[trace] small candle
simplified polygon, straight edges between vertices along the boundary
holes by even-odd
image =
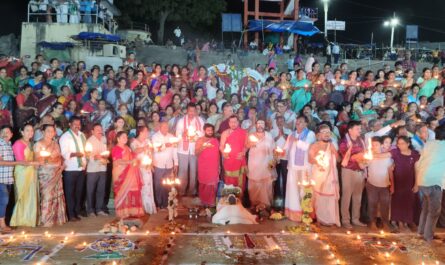
[[[423,105],[420,105],[420,108],[423,109],[425,108],[425,105],[421,104]]]
[[[391,255],[387,252],[385,252],[385,258],[389,258],[390,256]]]
[[[231,152],[231,148],[229,144],[225,144],[225,147],[223,151],[225,154],[229,154]]]
[[[83,244],[84,247],[88,244],[84,241]]]
[[[385,233],[382,229],[380,232],[381,235],[384,235]]]
[[[144,155],[141,160],[141,164],[144,166],[148,166],[152,164],[152,160],[148,155]]]
[[[252,135],[249,136],[249,141],[255,144],[260,140],[256,137],[256,136],[252,134]]]
[[[282,148],[278,147],[275,149],[275,152],[280,154],[284,152],[284,150]]]
[[[306,88],[310,87],[306,84],[303,86]]]
[[[346,233],[348,234],[346,235],[351,235],[351,231],[348,230]]]
[[[314,234],[314,238],[316,241],[319,237],[319,236],[316,232],[316,234]]]
[[[162,145],[162,143],[158,142],[154,142],[153,145],[155,148],[160,148]]]
[[[361,240],[361,236],[359,235],[358,234],[356,238],[358,239],[356,240]]]
[[[179,142],[179,138],[177,137],[170,137],[169,139],[169,143],[173,144],[177,144]]]
[[[148,231],[146,231],[145,234],[147,235],[151,232]]]
[[[46,158],[47,158],[52,154],[44,149],[42,149],[39,153],[41,157]]]
[[[180,180],[177,178],[174,180],[175,184],[179,184],[178,185],[180,184]]]
[[[106,150],[108,151],[104,151],[99,154],[103,157],[108,157],[110,155],[110,151]]]
[[[177,78],[181,77],[179,75],[175,75],[176,79]]]
[[[151,78],[155,78],[156,76],[157,75],[153,74],[152,73]]]
[[[85,152],[87,153],[91,153],[93,148],[91,143],[87,142],[85,146]]]

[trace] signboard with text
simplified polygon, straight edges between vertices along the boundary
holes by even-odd
[[[345,31],[345,21],[344,21],[330,20],[332,21],[327,21],[326,28],[326,30],[334,30]]]

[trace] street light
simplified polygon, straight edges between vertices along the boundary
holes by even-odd
[[[329,0],[322,0],[324,7],[324,35],[326,39],[327,37],[327,25],[328,9],[328,4]]]
[[[395,12],[394,15],[391,19],[384,22],[384,26],[387,27],[391,26],[391,34],[390,45],[390,49],[391,53],[393,52],[393,48],[394,34],[395,27],[399,24],[399,19],[395,17]]]

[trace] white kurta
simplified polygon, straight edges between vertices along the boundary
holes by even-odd
[[[248,190],[250,200],[253,206],[261,205],[270,206],[273,198],[272,182],[276,177],[276,172],[275,168],[270,168],[270,162],[273,161],[273,151],[275,147],[275,143],[270,133],[266,132],[264,138],[259,140],[255,147],[250,147],[248,165],[248,177],[249,181]]]
[[[300,135],[293,133],[294,138],[290,136],[288,138],[284,149],[288,156],[288,171],[286,188],[285,209],[285,214],[290,220],[297,221],[301,221],[302,210],[301,207],[301,201],[304,196],[304,188],[297,183],[301,183],[305,180],[309,181],[308,176],[310,176],[311,166],[308,161],[308,150],[311,144],[316,141],[315,134],[310,130],[304,141],[296,140]],[[295,165],[295,153],[297,147],[305,151],[303,165]]]

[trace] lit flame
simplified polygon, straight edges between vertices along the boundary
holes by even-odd
[[[180,139],[177,137],[170,137],[169,140],[170,143],[173,144],[177,144],[178,143]]]
[[[187,129],[187,134],[189,137],[193,137],[195,136],[197,132],[196,133],[196,128],[193,126],[189,126]]]
[[[43,148],[39,153],[41,157],[46,158],[50,156],[51,154],[51,153],[47,151]]]
[[[92,144],[88,142],[87,144],[86,142],[85,148],[85,152],[90,153],[91,153],[93,149]]]
[[[372,160],[373,158],[373,156],[371,148],[371,138],[368,138],[368,146],[367,151],[364,155],[364,158],[367,160]]]
[[[108,151],[103,151],[100,155],[103,157],[108,157],[110,155],[110,151],[106,150]]]
[[[256,136],[252,134],[252,135],[249,136],[249,141],[253,143],[257,143],[259,140]]]
[[[225,148],[224,148],[223,152],[227,154],[231,152],[231,148],[229,144],[225,144]]]
[[[152,164],[152,160],[148,155],[144,155],[141,160],[141,164],[145,166],[148,166]]]
[[[317,161],[318,165],[322,167],[323,168],[327,168],[329,165],[329,160],[327,156],[326,158],[325,151],[319,151],[315,159]]]
[[[282,148],[278,147],[275,149],[276,154],[277,153],[283,153],[284,151]]]

